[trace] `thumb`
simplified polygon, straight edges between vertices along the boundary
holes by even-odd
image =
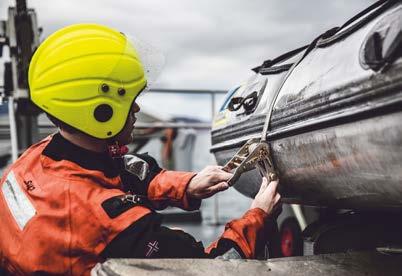
[[[274,200],[274,204],[276,204],[280,201],[281,197],[281,196],[278,192],[275,196]]]
[[[273,197],[276,193],[277,188],[278,184],[278,181],[271,181],[268,186],[266,190],[266,192],[272,194]]]

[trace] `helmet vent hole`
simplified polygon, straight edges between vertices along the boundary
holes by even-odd
[[[118,94],[121,96],[125,95],[126,91],[124,88],[119,88],[118,90]]]
[[[110,88],[109,87],[107,84],[102,84],[101,87],[102,92],[106,92],[105,93],[109,91]]]
[[[97,106],[94,111],[94,116],[97,121],[101,122],[105,122],[109,120],[110,120],[113,115],[113,110],[111,106],[106,104],[102,104],[98,106]]]

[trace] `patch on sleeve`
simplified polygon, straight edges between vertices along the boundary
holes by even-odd
[[[123,159],[124,161],[125,170],[132,174],[137,176],[141,181],[145,180],[149,172],[149,164],[144,160],[134,155],[124,155]]]
[[[2,192],[9,209],[15,220],[20,229],[23,230],[25,226],[29,221],[36,214],[36,210],[25,193],[21,188],[15,177],[14,172],[10,171],[5,182],[3,183],[2,188]]]
[[[128,210],[134,207],[139,205],[147,207],[147,199],[138,195],[129,194],[125,194],[123,195],[115,196],[108,199],[104,201],[101,205],[102,207],[110,218],[115,218],[117,217]]]

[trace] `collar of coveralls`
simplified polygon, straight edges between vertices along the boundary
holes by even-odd
[[[63,137],[59,132],[53,135],[51,140],[42,153],[44,155],[56,161],[60,161],[65,160],[75,163],[81,167],[85,169],[91,170],[95,170],[103,172],[105,176],[109,178],[113,178],[119,175],[115,162],[108,152],[100,153],[88,150],[78,146],[72,143]]]

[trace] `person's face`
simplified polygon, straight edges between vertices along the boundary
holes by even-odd
[[[120,145],[125,145],[130,144],[133,140],[133,135],[134,125],[136,121],[136,117],[135,114],[139,112],[140,108],[138,104],[134,102],[131,108],[123,130],[116,136],[116,139]]]

